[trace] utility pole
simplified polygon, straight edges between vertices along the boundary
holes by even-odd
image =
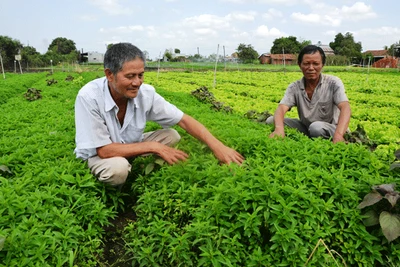
[[[218,43],[216,58],[215,64],[214,77],[214,81],[213,86],[215,89],[216,83],[216,77],[217,67],[219,52],[219,45]]]
[[[0,61],[3,75],[3,79],[7,78],[5,76],[5,75],[3,63],[1,52],[1,49],[0,51]]]
[[[223,46],[224,62],[224,68],[226,72],[226,59],[225,50],[225,46]]]
[[[283,60],[284,74],[285,72],[285,58],[284,47],[282,48],[283,54]]]

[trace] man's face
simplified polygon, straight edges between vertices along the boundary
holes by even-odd
[[[321,71],[323,67],[322,58],[321,54],[318,52],[311,54],[305,54],[303,57],[302,61],[299,66],[302,71],[304,76],[306,80],[315,80],[319,78]]]
[[[114,99],[119,99],[123,98],[128,99],[135,98],[138,94],[139,89],[143,82],[144,76],[144,62],[138,58],[131,61],[125,62],[122,68],[116,75],[112,74],[110,70],[106,69],[105,71],[109,84],[111,90],[111,94]]]

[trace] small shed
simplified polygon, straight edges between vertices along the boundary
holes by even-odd
[[[271,64],[271,54],[269,53],[265,53],[261,54],[258,58],[258,59],[261,65],[262,64]]]
[[[276,65],[284,65],[282,64],[289,65],[296,65],[297,63],[297,56],[294,54],[272,54],[270,55],[271,59],[271,64]]]
[[[387,57],[388,55],[388,51],[386,50],[368,50],[362,53],[365,59],[363,61],[363,65],[368,65],[368,63],[372,65],[374,63],[378,61]],[[369,63],[369,59],[365,57],[372,55],[372,59]]]
[[[96,52],[88,52],[87,59],[88,57],[88,63],[103,63],[104,61],[104,54]]]
[[[334,53],[334,51],[329,45],[317,44],[317,46],[319,46],[324,52],[326,56],[336,55]]]

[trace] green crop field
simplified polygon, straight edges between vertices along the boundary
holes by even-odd
[[[190,155],[187,161],[171,166],[163,164],[153,156],[135,159],[129,180],[122,190],[110,188],[96,181],[85,165],[74,157],[74,103],[77,92],[87,82],[102,75],[101,71],[64,70],[53,73],[8,74],[0,82],[1,131],[0,142],[0,266],[321,266],[400,266],[400,237],[388,243],[379,226],[366,227],[363,222],[364,214],[357,206],[374,185],[400,182],[400,170],[389,168],[395,160],[395,151],[400,148],[400,75],[399,71],[334,68],[326,68],[325,73],[336,75],[343,80],[352,109],[351,131],[361,125],[375,149],[360,143],[336,144],[320,139],[312,140],[289,128],[285,139],[268,139],[272,126],[251,120],[245,115],[250,111],[262,112],[275,110],[288,84],[302,76],[292,67],[288,71],[261,69],[225,69],[197,71],[187,65],[172,71],[147,71],[144,82],[153,84],[159,93],[178,107],[204,124],[215,136],[247,158],[242,166],[219,164],[208,148],[177,127],[182,139],[178,146]],[[217,100],[233,112],[216,111],[209,103],[202,103],[190,93],[201,87],[207,87]],[[157,125],[149,123],[146,130],[156,129]],[[287,116],[297,116],[293,109]]]
[[[231,107],[238,113],[243,115],[250,110],[274,112],[289,83],[301,78],[301,72],[259,72],[249,71],[239,72],[219,72],[216,78],[213,72],[195,72],[177,73],[173,72],[161,73],[150,72],[146,74],[146,79],[164,89],[188,93],[202,86],[207,86],[218,100]],[[377,72],[373,73],[345,72],[336,72],[334,70],[326,73],[338,76],[343,80],[352,109],[352,117],[349,129],[355,131],[358,125],[364,127],[369,137],[381,143],[381,148],[389,146],[394,149],[392,145],[400,142],[400,72]],[[296,117],[298,112],[294,109],[287,116]]]

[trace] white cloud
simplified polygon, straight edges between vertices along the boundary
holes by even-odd
[[[262,37],[278,37],[286,35],[286,34],[275,28],[273,28],[269,29],[266,25],[262,25],[258,27],[255,32],[255,36]]]
[[[328,25],[331,26],[336,27],[341,25],[341,19],[336,17],[337,16],[326,15],[323,17],[323,21],[322,21],[324,25]]]
[[[130,8],[123,5],[119,3],[119,0],[88,0],[92,5],[96,6],[110,15],[122,15],[130,14],[133,12]]]
[[[295,0],[220,0],[221,2],[225,2],[239,4],[265,4],[288,5],[293,5],[297,3],[299,1]]]
[[[230,27],[229,18],[225,17],[221,17],[213,15],[207,14],[202,14],[202,15],[191,17],[184,19],[182,25],[187,26],[185,27],[200,28],[218,28],[218,29]]]
[[[373,18],[377,16],[375,12],[372,11],[372,7],[371,6],[367,6],[365,3],[361,2],[357,2],[352,6],[343,6],[340,13],[342,14],[343,18],[351,20],[361,20],[371,18]]]
[[[365,28],[360,30],[354,31],[354,35],[356,39],[361,41],[362,43],[363,50],[383,49],[384,46],[389,46],[399,41],[400,31],[400,27],[380,26],[382,27],[370,28]]]
[[[250,37],[250,34],[247,32],[241,32],[233,34],[233,37],[239,40],[244,39],[246,39]]]
[[[274,8],[269,8],[266,13],[263,14],[262,17],[268,20],[272,20],[278,18],[283,18],[283,13],[280,11]]]
[[[131,26],[123,26],[112,28],[100,28],[100,32],[105,33],[116,33],[123,34],[135,32],[141,31],[140,32],[145,30],[145,27],[141,25],[133,25]]]
[[[246,21],[250,22],[255,20],[256,14],[257,16],[256,12],[248,12],[246,13],[234,13],[230,14],[225,17],[228,21]]]
[[[377,16],[375,12],[373,11],[371,6],[367,6],[364,2],[355,2],[352,6],[348,6],[344,5],[343,7],[339,8],[322,3],[317,3],[316,5],[313,1],[305,0],[310,6],[312,12],[308,14],[298,12],[292,13],[291,17],[295,20],[306,23],[317,23],[323,25],[329,26],[336,27],[340,26],[344,21],[356,21],[369,19]]]
[[[211,36],[209,35],[215,36],[217,35],[216,31],[209,28],[201,28],[199,29],[195,29],[194,32],[195,34],[203,36]]]
[[[330,36],[334,36],[338,33],[336,31],[332,30],[324,32],[323,31],[323,35]]]
[[[287,36],[287,34],[283,32],[282,32],[276,28],[271,28],[270,32],[270,36],[277,37],[283,36]]]
[[[321,21],[321,16],[318,14],[304,14],[297,12],[294,13],[290,16],[295,20],[308,23],[320,23]]]
[[[151,37],[156,37],[158,36],[158,32],[156,30],[154,26],[150,26],[146,27],[146,32],[148,36],[148,37],[153,38]]]
[[[176,35],[174,33],[170,33],[170,32],[168,33],[163,33],[161,36],[161,38],[166,39],[172,39],[172,40],[176,39]]]
[[[382,26],[384,27],[372,28],[363,29],[361,30],[356,32],[357,35],[368,36],[372,35],[385,36],[391,36],[395,38],[397,38],[400,34],[400,28],[394,27],[388,27]]]

